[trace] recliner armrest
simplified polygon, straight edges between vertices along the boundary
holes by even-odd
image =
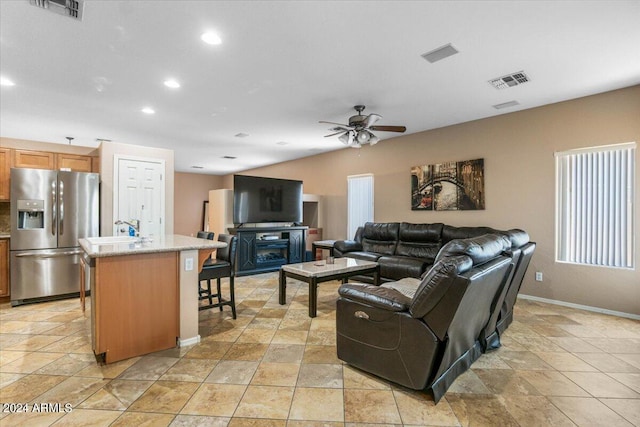
[[[356,251],[362,251],[362,244],[354,240],[343,240],[339,241],[336,241],[333,248],[341,253],[346,253]]]
[[[358,302],[382,309],[397,312],[408,311],[412,299],[410,299],[396,290],[372,285],[355,283],[347,283],[340,286],[339,291],[339,296]]]

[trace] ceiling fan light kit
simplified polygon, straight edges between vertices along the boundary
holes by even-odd
[[[374,113],[367,115],[362,115],[362,111],[365,109],[365,105],[357,105],[353,107],[358,113],[348,119],[348,125],[324,121],[319,122],[335,125],[330,131],[334,132],[324,137],[339,135],[337,139],[344,144],[355,148],[359,148],[364,144],[375,145],[381,139],[370,131],[399,132],[401,133],[406,131],[406,127],[402,126],[388,126],[386,125],[374,126],[375,123],[383,117]]]

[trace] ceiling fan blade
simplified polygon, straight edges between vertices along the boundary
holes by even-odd
[[[349,128],[348,128],[341,126],[337,126],[329,129],[330,131],[339,132],[337,131],[345,132],[353,129]]]
[[[338,123],[326,121],[319,121],[319,123],[330,124],[336,125],[344,127],[349,127],[349,125]]]
[[[366,122],[365,128],[369,128],[371,126],[383,117],[377,114],[373,113],[367,117]]]
[[[379,125],[377,126],[372,126],[371,125],[370,130],[376,131],[395,132],[401,132],[401,133],[406,131],[406,127],[404,126],[391,126]]]
[[[330,137],[341,134],[345,132],[348,132],[348,130],[340,130],[340,131],[327,135],[324,136],[326,137]],[[332,128],[331,130],[333,130]]]

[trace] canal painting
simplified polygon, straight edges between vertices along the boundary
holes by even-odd
[[[467,161],[449,162],[431,165],[415,166],[411,168],[411,210],[435,210],[439,211],[450,210],[485,210],[484,187],[484,159],[476,159]]]

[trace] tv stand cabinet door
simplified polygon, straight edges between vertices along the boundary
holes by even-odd
[[[238,250],[237,259],[238,265],[237,270],[242,272],[254,270],[256,267],[256,232],[238,232],[237,252]]]
[[[304,230],[290,230],[289,233],[289,244],[288,263],[299,263],[304,262],[305,247],[304,236]]]

